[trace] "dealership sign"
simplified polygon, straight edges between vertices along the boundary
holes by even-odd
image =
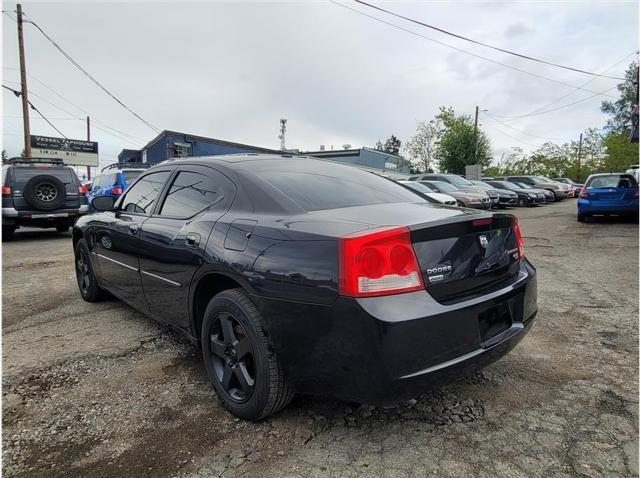
[[[32,157],[37,158],[48,158],[61,159],[65,164],[81,166],[98,166],[98,143],[89,141],[60,138],[32,135],[31,139]]]

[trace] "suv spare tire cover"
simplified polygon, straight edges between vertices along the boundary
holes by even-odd
[[[23,195],[26,201],[35,209],[48,211],[60,208],[65,204],[66,196],[66,188],[64,183],[54,176],[44,174],[35,176],[27,181],[23,190]]]

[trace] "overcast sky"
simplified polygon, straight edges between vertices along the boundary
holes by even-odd
[[[277,149],[279,118],[288,118],[287,147],[308,150],[350,144],[354,147],[371,146],[393,133],[404,141],[414,133],[416,120],[430,120],[441,105],[451,105],[457,113],[473,114],[475,104],[495,115],[514,116],[531,112],[572,91],[571,87],[534,77],[465,54],[376,21],[326,1],[309,2],[91,3],[23,3],[23,10],[87,70],[141,116],[160,129],[168,129]],[[638,2],[595,1],[533,2],[375,2],[380,6],[478,40],[584,70],[602,72],[638,48]],[[129,137],[94,129],[91,138],[100,142],[101,162],[112,162],[122,148],[140,148],[156,134],[121,107],[71,65],[31,24],[25,26],[28,85],[33,103],[69,138],[85,139],[85,122],[74,118],[90,115],[110,127],[128,133]],[[518,120],[508,123],[528,136],[481,116],[481,126],[489,135],[496,155],[515,145],[530,151],[550,138],[561,142],[577,138],[586,127],[603,127],[605,119],[599,110],[601,96],[552,113]],[[592,77],[504,55],[373,11],[347,0],[335,1],[464,50],[572,85],[581,85]],[[3,88],[3,147],[12,156],[22,150],[21,101]],[[3,14],[3,84],[17,88],[19,78],[16,24]],[[32,113],[32,134],[59,135]],[[615,80],[597,78],[584,87],[599,92],[617,85]],[[584,91],[575,91],[554,107],[594,95]],[[634,55],[607,72],[620,77]],[[4,2],[3,10],[15,11],[15,3]]]

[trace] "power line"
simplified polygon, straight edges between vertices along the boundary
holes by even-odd
[[[515,67],[511,65],[476,54],[449,44],[429,37],[403,27],[386,21],[361,11],[340,3],[334,0],[327,0],[331,3],[352,11],[376,21],[398,29],[451,49],[458,51],[467,55],[487,61],[537,78],[542,79],[573,88],[593,93],[603,94],[601,93],[568,83]],[[603,96],[613,97],[612,95],[604,94]]]
[[[41,116],[43,120],[44,120],[57,132],[66,139],[68,137],[65,135],[44,116],[31,102],[32,101],[28,101],[29,106]],[[15,96],[18,97],[22,96],[22,93],[20,91],[12,89],[5,85],[2,85],[2,87],[14,93]]]
[[[457,34],[435,26],[407,17],[365,2],[361,0],[353,0],[357,3],[368,7],[402,19],[434,30],[456,38],[460,39],[495,50],[525,59],[568,70],[596,77],[601,77],[619,80],[624,80],[624,78],[609,76],[555,63],[508,50],[485,43]]]
[[[91,117],[92,121],[99,124],[120,134],[131,138],[144,144],[147,140],[142,139],[128,133],[112,127],[110,126],[90,112],[74,103],[68,99],[38,78],[31,74],[27,73],[28,76],[36,81],[49,90],[61,99],[84,113],[85,114]],[[3,69],[16,70],[16,68],[8,67],[3,67]],[[83,120],[85,118],[78,118]]]
[[[483,115],[484,114],[493,120],[501,124],[506,127],[511,129],[522,134],[536,138],[541,139],[548,141],[562,141],[561,139],[544,137],[525,132],[525,131],[515,128],[498,119],[494,117],[486,111],[482,111]]]
[[[548,112],[556,111],[563,108],[585,101],[594,97],[599,96],[598,94],[593,95],[578,101],[556,108],[546,111],[542,111],[574,93],[578,89],[574,89],[559,97],[555,100],[543,106],[524,114],[515,116],[493,115],[501,118],[512,119],[516,119],[525,118],[531,116],[536,116],[540,114],[545,114]],[[617,66],[631,56],[638,53],[634,51],[629,54],[602,72],[606,72]],[[581,85],[581,87],[585,86],[597,78],[591,78]],[[599,93],[601,94],[617,88],[617,86],[612,87]]]
[[[124,142],[133,145],[135,144],[129,139],[119,134],[114,133],[105,129],[105,127],[117,132],[118,131],[105,125],[101,122],[94,120],[94,124],[92,124],[93,127],[110,135]],[[57,109],[75,118],[75,119],[85,121],[85,118],[79,117],[72,112],[50,101],[38,94],[30,90],[29,89],[28,93],[33,96],[38,98],[44,102]],[[143,139],[139,141],[144,142]],[[16,81],[11,83],[17,83]],[[104,127],[100,127],[101,124]]]
[[[105,87],[77,62],[57,43],[35,22],[31,20],[25,20],[25,22],[31,24],[66,58],[79,70],[88,78],[113,99],[124,108],[150,128],[159,134],[160,130],[150,123],[126,105]]]

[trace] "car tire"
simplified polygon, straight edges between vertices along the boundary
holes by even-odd
[[[527,205],[528,205],[526,200],[524,199],[526,198],[519,197],[518,200],[518,205],[519,207],[523,207]]]
[[[17,227],[13,226],[2,226],[2,242],[9,242],[13,240],[14,238],[14,233]]]
[[[459,207],[466,207],[465,204],[460,201],[457,200],[456,202],[456,206]]]
[[[577,221],[580,222],[587,222],[587,216],[585,214],[579,213],[578,213],[577,217]]]
[[[23,189],[23,194],[25,201],[35,209],[47,211],[55,210],[64,206],[66,199],[66,188],[64,183],[54,176],[43,174],[32,177],[26,182]]]
[[[68,231],[70,226],[66,224],[60,224],[56,225],[56,231],[62,233],[66,232]]]
[[[99,287],[98,282],[92,267],[89,250],[85,240],[81,238],[76,245],[74,253],[74,261],[77,281],[81,297],[88,302],[98,302],[105,299],[108,295],[103,289]]]
[[[265,322],[257,308],[245,292],[240,289],[230,289],[217,294],[209,303],[204,314],[201,335],[201,348],[207,374],[218,396],[227,410],[237,417],[253,421],[258,421],[276,413],[287,405],[292,400],[294,392],[284,375],[283,370],[276,356],[266,330]]]

